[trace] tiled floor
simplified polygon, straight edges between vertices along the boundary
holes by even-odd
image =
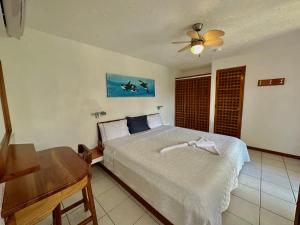
[[[227,211],[223,213],[223,225],[293,225],[296,197],[297,199],[300,177],[300,160],[296,160],[249,150],[252,162],[246,164],[241,172],[239,179],[239,187],[232,192],[231,201],[230,205]],[[154,217],[113,180],[98,166],[94,166],[92,183],[99,225],[156,225],[160,224]],[[83,207],[79,207],[65,215],[63,221],[63,225],[76,224],[88,215],[83,211]],[[63,202],[63,206],[66,206],[82,197],[79,193],[67,199]],[[51,225],[51,217],[39,223],[45,225]]]

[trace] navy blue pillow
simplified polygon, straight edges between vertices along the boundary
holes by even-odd
[[[145,114],[144,116],[132,117],[127,117],[127,124],[129,131],[131,134],[141,132],[150,129],[147,122],[147,117]]]

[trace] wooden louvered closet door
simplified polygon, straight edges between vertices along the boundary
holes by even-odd
[[[246,67],[239,67],[219,70],[217,71],[216,80],[216,89],[215,108],[214,131],[215,133],[227,135],[236,137],[240,139],[241,131],[243,101],[244,89],[245,73]]]
[[[209,123],[210,101],[210,96],[211,76],[203,76],[205,77],[200,77],[185,79],[176,79],[175,104],[175,125],[181,127],[187,128],[204,131],[209,131]]]

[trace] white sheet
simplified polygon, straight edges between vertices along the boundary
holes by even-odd
[[[168,126],[163,126],[148,131],[108,141],[105,143],[104,160],[105,166],[126,183],[150,204],[173,223],[180,225],[220,225],[222,221],[221,213],[228,208],[230,199],[230,193],[237,185],[237,177],[245,161],[250,161],[245,143],[236,138],[181,128]],[[183,147],[188,149],[179,148],[163,154],[159,153],[162,148],[175,144],[198,139],[201,137],[206,138],[214,142],[221,153],[221,156],[210,153],[204,150],[196,150],[191,147]]]

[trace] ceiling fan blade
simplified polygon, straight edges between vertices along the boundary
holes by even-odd
[[[177,44],[186,43],[190,43],[192,41],[174,41],[176,42],[172,42],[172,44]]]
[[[207,32],[203,35],[203,37],[206,41],[220,37],[224,35],[225,33],[224,31],[220,30],[211,30]]]
[[[221,38],[216,38],[214,39],[208,40],[204,42],[204,46],[219,46],[223,45],[224,42],[223,41]]]
[[[200,38],[198,33],[195,31],[187,31],[187,33],[186,34],[193,39],[199,39]]]
[[[189,44],[179,50],[177,51],[180,52],[181,52],[190,48],[191,46],[191,44]]]

